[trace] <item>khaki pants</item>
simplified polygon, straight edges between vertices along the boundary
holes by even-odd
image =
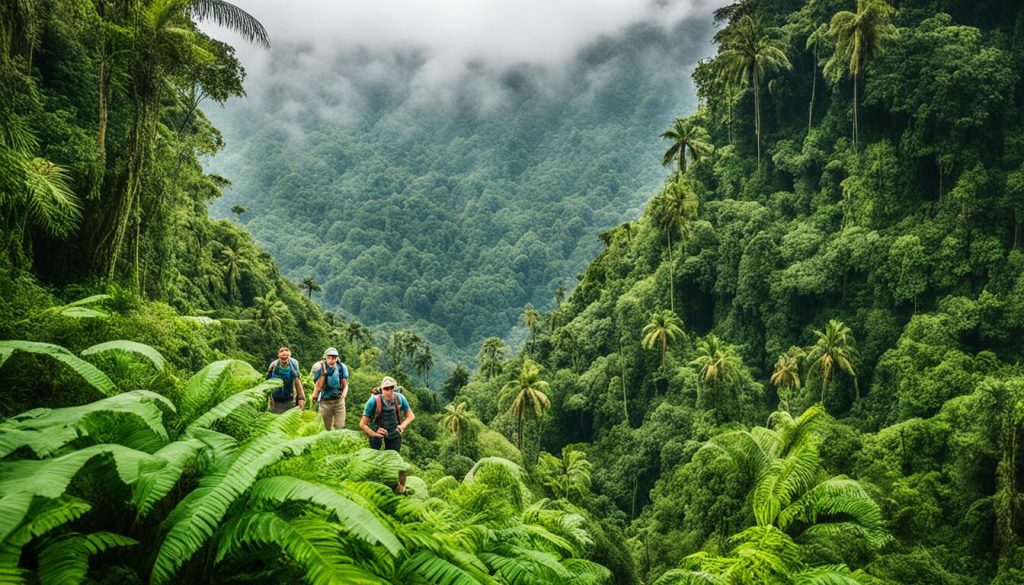
[[[323,419],[326,430],[343,429],[345,425],[346,411],[346,406],[344,401],[340,398],[328,400],[320,400],[319,413]]]
[[[271,397],[269,407],[269,412],[276,414],[281,414],[293,408],[297,408],[297,404],[295,400],[278,401],[274,401]]]

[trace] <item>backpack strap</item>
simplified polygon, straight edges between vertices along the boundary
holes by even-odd
[[[274,359],[270,364],[267,371],[267,377],[270,377],[277,365],[278,365],[279,361],[278,359]]]
[[[379,428],[381,423],[382,403],[382,396],[383,395],[379,394],[374,395],[375,402],[375,406],[376,418],[375,423]]]
[[[321,360],[320,365],[320,375],[316,381],[314,387],[314,391],[322,392],[326,384],[326,380],[327,376],[325,360]]]

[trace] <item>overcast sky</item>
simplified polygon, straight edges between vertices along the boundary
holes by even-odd
[[[640,22],[657,23],[667,28],[690,16],[708,16],[714,9],[732,0],[361,0],[233,0],[236,4],[260,20],[267,29],[273,45],[311,44],[318,53],[365,46],[375,49],[413,48],[427,51],[436,68],[455,68],[469,61],[483,61],[493,66],[526,63],[556,65],[569,59],[581,48],[603,35],[612,35]],[[205,26],[211,34],[235,45],[251,77],[259,77],[267,56],[264,52],[237,40],[230,34]]]

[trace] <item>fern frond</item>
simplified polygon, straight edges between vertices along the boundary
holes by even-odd
[[[252,485],[261,471],[286,456],[299,454],[315,442],[328,437],[329,432],[311,437],[289,438],[280,430],[288,425],[288,420],[273,423],[271,431],[244,444],[218,465],[215,471],[201,480],[199,486],[182,500],[167,518],[168,532],[162,541],[152,568],[151,582],[159,584],[171,581],[178,569],[204,545],[230,508]],[[293,411],[275,418],[301,420],[301,412]]]
[[[153,506],[167,495],[178,481],[185,468],[206,444],[197,439],[190,439],[170,443],[153,454],[160,462],[146,463],[140,464],[140,477],[133,487],[132,503],[137,508],[137,518],[143,518],[152,510]]]
[[[116,387],[109,377],[90,363],[76,356],[66,349],[60,346],[48,343],[18,340],[5,340],[0,342],[0,365],[1,367],[14,352],[23,352],[50,357],[66,365],[85,380],[92,387],[103,394],[109,396],[116,394]]]
[[[154,392],[138,390],[120,394],[84,405],[57,409],[35,409],[0,422],[0,458],[5,457],[20,447],[28,447],[39,457],[47,457],[77,438],[88,435],[88,418],[99,413],[121,413],[131,415],[164,441],[169,439],[162,422],[162,412],[158,405],[162,405],[173,411],[173,405],[168,399]]]
[[[689,570],[685,569],[674,569],[665,572],[653,585],[719,585],[726,582],[716,575],[702,571]]]
[[[818,523],[819,515],[834,518],[841,523],[849,521],[863,529],[863,533],[867,545],[872,548],[881,548],[889,539],[881,509],[857,481],[841,476],[821,482],[811,489],[780,514],[779,520],[780,526],[787,527],[797,520],[813,526],[804,532],[807,537],[832,530],[828,527],[829,523]]]
[[[38,576],[41,585],[57,585],[82,582],[88,572],[90,556],[104,552],[113,548],[133,546],[139,543],[135,539],[108,532],[97,532],[88,534],[69,533],[52,540],[40,551],[39,558]]]
[[[76,520],[92,508],[89,504],[76,498],[62,498],[41,500],[33,506],[27,520],[10,533],[0,544],[0,582],[23,582],[24,572],[18,566],[22,548],[34,539],[54,529]]]
[[[40,460],[23,460],[0,463],[0,493],[4,494],[27,493],[53,499],[63,495],[74,476],[96,457],[107,455],[112,457],[119,477],[126,485],[133,486],[139,475],[142,464],[159,465],[159,460],[153,455],[116,444],[101,444],[84,448],[56,458]]]
[[[165,361],[162,355],[154,348],[148,345],[128,340],[114,340],[90,346],[81,352],[82,357],[110,351],[114,351],[137,354],[149,360],[158,371],[163,369],[165,365]]]
[[[313,585],[389,585],[388,581],[360,568],[354,559],[347,555],[339,540],[341,536],[338,525],[320,520],[309,520],[289,522],[270,512],[245,513],[229,522],[220,531],[216,557],[218,563],[242,548],[256,544],[277,546],[297,565],[305,572],[305,581]]]
[[[369,511],[341,494],[327,487],[292,477],[279,476],[262,479],[255,483],[250,492],[250,498],[278,503],[290,501],[303,501],[312,503],[331,511],[341,523],[344,530],[372,544],[381,544],[394,556],[401,554],[403,548],[396,536]]]
[[[197,429],[207,429],[216,422],[232,415],[239,409],[247,407],[257,408],[266,402],[268,393],[281,386],[282,382],[278,379],[266,381],[246,390],[232,395],[204,413],[190,423],[184,430],[185,436],[194,436]]]
[[[420,550],[404,561],[397,572],[401,582],[420,582],[435,585],[488,585],[496,582],[484,572],[479,570],[471,571],[432,551],[426,550]]]
[[[248,388],[258,383],[262,377],[250,365],[238,360],[221,360],[208,365],[190,378],[179,392],[179,428],[187,427],[198,417],[232,394],[240,380]]]
[[[816,449],[805,448],[783,459],[775,459],[753,490],[753,510],[757,523],[762,526],[773,524],[783,508],[789,505],[794,497],[809,489],[813,484],[820,468],[820,460]]]

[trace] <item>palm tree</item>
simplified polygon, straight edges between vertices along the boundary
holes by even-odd
[[[789,400],[791,398],[793,390],[797,390],[801,387],[800,368],[799,358],[792,351],[796,349],[803,353],[799,348],[791,348],[790,352],[786,353],[780,354],[774,366],[774,370],[770,380],[777,388],[782,406],[787,412],[790,409]]]
[[[744,14],[737,24],[723,31],[722,40],[722,49],[717,59],[722,74],[728,83],[733,83],[741,87],[750,87],[753,92],[755,111],[755,134],[757,146],[758,167],[760,169],[762,132],[760,97],[761,85],[767,75],[778,69],[791,69],[792,66],[784,51],[784,44],[778,38],[778,29],[766,27],[762,20]]]
[[[528,329],[532,335],[536,335],[537,331],[539,327],[542,315],[530,302],[525,307],[521,318],[523,323]]]
[[[247,208],[241,205],[233,205],[230,209],[231,212],[236,215],[236,217],[240,220],[241,216],[248,211]]]
[[[488,379],[492,379],[501,373],[503,369],[502,361],[509,349],[499,337],[490,337],[483,342],[479,353],[480,371]]]
[[[220,252],[226,285],[229,295],[234,296],[237,290],[237,285],[240,278],[241,269],[245,262],[239,254],[229,247],[224,247]]]
[[[809,103],[808,114],[808,133],[812,130],[814,107],[818,74],[817,72],[819,64],[819,51],[822,40],[828,35],[829,27],[824,24],[820,24],[808,38],[805,47],[809,50],[813,48],[812,75],[812,89]]]
[[[423,380],[429,389],[429,383],[427,379],[427,375],[434,366],[434,356],[428,344],[424,341],[417,349],[412,359],[412,363],[413,367]]]
[[[662,140],[672,140],[672,145],[664,154],[662,162],[663,166],[669,166],[674,160],[678,159],[678,171],[684,175],[687,171],[687,164],[686,155],[688,151],[695,164],[705,155],[712,150],[709,134],[703,127],[699,126],[693,117],[687,118],[677,118],[669,129],[661,134]]]
[[[713,392],[716,419],[721,420],[720,403],[721,385],[736,381],[739,377],[742,365],[742,361],[736,351],[735,346],[726,344],[714,334],[710,334],[698,342],[697,355],[689,364],[699,367],[698,377],[701,383]]]
[[[567,446],[562,448],[562,453],[560,458],[545,452],[541,454],[539,464],[538,475],[542,484],[550,490],[556,497],[568,500],[574,496],[579,504],[579,499],[585,497],[589,493],[592,481],[591,470],[593,465],[586,459],[586,455],[583,451]]]
[[[683,323],[672,310],[663,310],[652,313],[650,321],[642,330],[643,335],[642,344],[645,349],[651,349],[659,345],[661,349],[661,362],[663,366],[667,347],[669,342],[674,343],[678,340],[685,339],[685,334],[682,328]]]
[[[288,308],[286,304],[276,297],[275,293],[271,292],[264,297],[256,297],[254,300],[254,320],[257,324],[265,329],[279,333],[283,325],[283,316],[288,313]]]
[[[443,390],[449,399],[454,399],[457,394],[469,383],[470,373],[462,364],[458,364],[443,384]]]
[[[811,362],[809,373],[820,373],[821,379],[821,404],[824,404],[825,393],[829,382],[834,376],[836,369],[845,372],[854,378],[856,397],[859,398],[859,391],[854,363],[858,356],[855,346],[855,340],[851,329],[842,322],[832,318],[827,324],[824,332],[817,330],[813,331],[817,338],[815,345],[810,348],[807,359]]]
[[[672,233],[679,233],[683,240],[688,239],[690,235],[689,222],[696,217],[697,205],[697,199],[690,183],[680,176],[676,176],[666,184],[661,193],[651,202],[650,207],[655,220],[665,233],[668,241],[670,276],[670,308],[674,313],[674,258],[672,244]]]
[[[456,439],[456,454],[461,454],[460,444],[462,436],[471,429],[477,428],[482,425],[472,414],[467,408],[467,403],[463,401],[457,404],[451,403],[447,404],[440,420],[441,426]]]
[[[369,346],[372,340],[372,334],[369,328],[358,322],[353,321],[345,325],[345,333],[348,340],[355,345],[360,348]]]
[[[549,386],[548,382],[541,379],[541,371],[539,366],[531,360],[527,358],[524,362],[521,370],[516,380],[505,385],[502,390],[502,395],[514,395],[509,412],[517,422],[517,445],[521,453],[523,449],[523,433],[524,419],[528,417],[538,421],[550,407],[550,400],[544,392]]]
[[[307,296],[311,299],[312,293],[321,291],[320,285],[311,277],[307,277],[302,280],[301,286],[307,291]]]
[[[828,33],[835,43],[835,50],[825,67],[824,72],[827,77],[837,80],[842,77],[844,69],[851,74],[853,82],[853,141],[855,148],[858,142],[858,90],[859,80],[865,73],[868,62],[883,53],[887,44],[898,37],[898,30],[889,20],[896,10],[883,0],[857,0],[857,12],[841,11],[832,16]]]

